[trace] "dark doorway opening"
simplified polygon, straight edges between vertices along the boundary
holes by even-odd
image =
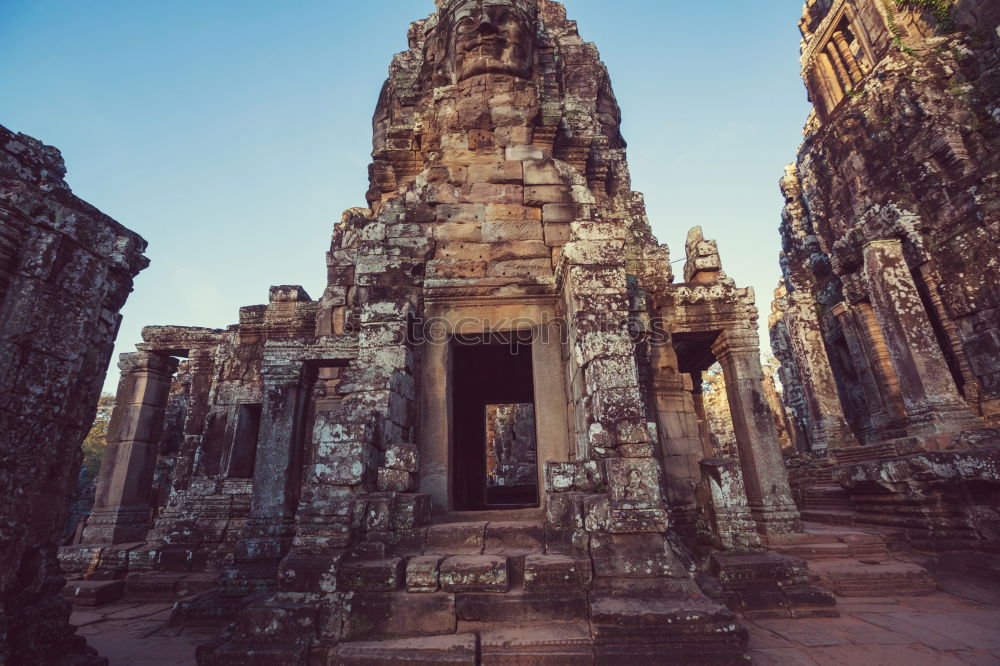
[[[515,339],[507,340],[502,336],[459,336],[452,341],[452,423],[451,482],[453,505],[456,510],[513,509],[539,506],[538,476],[531,346]]]

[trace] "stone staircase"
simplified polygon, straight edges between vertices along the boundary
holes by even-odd
[[[930,594],[936,590],[938,584],[928,571],[919,565],[890,555],[883,537],[874,531],[866,531],[809,523],[804,534],[791,536],[780,543],[771,543],[768,548],[784,555],[800,558],[808,562],[811,582],[831,590],[839,597],[882,597]]]
[[[331,571],[337,571],[336,587],[324,594],[283,592],[249,598],[234,624],[216,640],[198,647],[199,664],[210,666],[300,666],[305,663],[363,666],[452,664],[527,665],[658,664],[725,665],[749,663],[745,648],[746,631],[731,610],[706,597],[662,533],[604,534],[560,529],[537,520],[450,522],[439,516],[437,522],[409,533],[412,537],[389,548],[383,542],[365,542],[353,547]]]
[[[809,521],[848,526],[853,524],[854,516],[850,493],[830,481],[829,483],[818,483],[807,488],[803,492],[800,513],[803,519]]]
[[[377,544],[366,544],[342,565],[338,583],[345,596],[341,641],[331,663],[350,665],[455,663],[503,665],[540,664],[580,665],[618,662],[627,657],[629,663],[746,663],[739,643],[743,631],[731,613],[701,596],[692,580],[633,578],[598,579],[588,550],[575,548],[569,540],[539,521],[435,523],[426,529],[423,548],[385,556]]]

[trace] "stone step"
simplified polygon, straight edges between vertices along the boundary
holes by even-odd
[[[438,555],[412,557],[408,560],[406,566],[406,587],[408,593],[427,593],[436,592],[439,588],[440,565],[444,558]]]
[[[71,601],[74,605],[95,607],[107,604],[121,599],[124,594],[127,582],[123,580],[94,581],[82,580],[72,580],[67,582],[62,592],[65,597]]]
[[[832,525],[854,526],[856,523],[857,514],[852,511],[847,511],[828,509],[816,510],[809,508],[800,509],[801,518],[804,520]]]
[[[457,555],[445,559],[440,565],[440,584],[442,589],[448,592],[478,592],[501,593],[507,592],[510,588],[508,558],[501,555]]]
[[[480,643],[481,665],[488,666],[591,666],[594,660],[593,643],[588,622],[549,622],[545,623],[514,623],[490,626],[480,632]]]
[[[614,666],[625,664],[747,664],[746,656],[742,644],[746,633],[730,610],[706,600],[699,600],[672,596],[667,598],[643,598],[597,597],[590,601],[591,624],[595,645],[595,664]]]
[[[869,564],[854,560],[829,560],[816,562],[810,565],[810,571],[814,579],[840,596],[846,597],[859,596],[913,596],[933,593],[937,587],[937,583],[927,570],[917,564],[892,560],[873,564]]]
[[[588,596],[582,591],[534,592],[516,590],[503,595],[484,593],[464,593],[455,596],[456,612],[460,621],[493,623],[500,622],[540,622],[558,620],[586,620],[588,616]]]
[[[406,562],[400,557],[373,560],[362,560],[343,563],[339,576],[339,581],[342,587],[349,590],[380,592],[390,592],[399,589],[403,584],[406,568]]]
[[[811,560],[818,559],[846,558],[851,556],[851,548],[847,544],[840,542],[835,543],[818,543],[783,545],[773,545],[769,547],[776,552],[793,557],[798,557]]]
[[[456,631],[457,622],[456,599],[455,595],[444,593],[408,594],[402,591],[393,593],[356,592],[348,594],[345,600],[343,627],[343,640],[364,641],[382,639],[391,639],[451,634]]]
[[[564,555],[552,555],[532,554],[525,557],[524,574],[524,590],[531,591],[579,590],[589,588],[593,579],[592,563],[589,558]]]
[[[482,554],[485,543],[485,535],[487,522],[467,522],[465,523],[452,523],[432,524],[426,530],[424,555],[435,555]]]
[[[126,592],[128,600],[155,601],[172,601],[204,593],[219,587],[219,575],[215,573],[154,572],[128,576],[126,583]]]
[[[467,633],[446,636],[367,642],[343,643],[336,650],[335,664],[339,666],[378,666],[398,664],[408,666],[434,666],[438,664],[461,664],[471,666],[477,664],[478,638],[475,634]]]

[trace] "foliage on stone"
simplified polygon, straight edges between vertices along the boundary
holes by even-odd
[[[101,466],[101,459],[107,446],[108,427],[114,405],[114,396],[110,394],[102,394],[98,402],[94,422],[82,444],[83,456],[83,481],[88,484],[96,479]]]

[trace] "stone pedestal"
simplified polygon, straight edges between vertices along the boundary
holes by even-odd
[[[122,373],[116,398],[116,405],[108,431],[108,444],[98,482],[94,507],[83,533],[82,542],[86,544],[114,544],[143,541],[151,525],[152,496],[151,489],[157,454],[157,447],[172,376],[179,362],[172,357],[140,352],[122,355],[119,365]]]
[[[762,388],[763,373],[760,361],[756,332],[747,329],[723,332],[715,342],[712,350],[723,369],[747,496],[751,510],[761,532],[768,534],[792,533],[801,531],[801,519],[792,497],[772,415]]]

